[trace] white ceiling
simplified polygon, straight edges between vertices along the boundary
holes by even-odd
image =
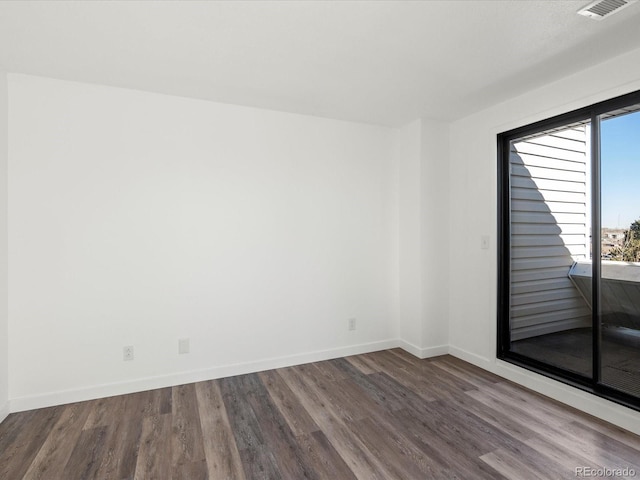
[[[601,22],[579,16],[575,12],[591,0],[441,1],[252,1],[248,2],[164,1],[104,1],[98,2],[0,1],[0,69],[12,71],[165,93],[306,114],[392,126],[401,125],[419,117],[452,120],[640,46],[640,2]]]

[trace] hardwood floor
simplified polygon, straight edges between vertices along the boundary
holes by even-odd
[[[448,355],[421,361],[399,349],[380,352],[151,391],[13,414],[0,425],[0,479],[84,480],[89,479],[337,479],[573,479],[576,467],[632,469],[640,477],[640,437],[515,385]]]

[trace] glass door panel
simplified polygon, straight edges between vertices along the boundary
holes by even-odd
[[[590,378],[592,374],[593,327],[590,301],[591,281],[590,121],[584,120],[510,141],[509,153],[510,191],[510,332],[510,351],[537,361]]]
[[[640,105],[602,115],[600,126],[601,219],[600,244],[601,248],[599,301],[601,313],[599,317],[600,349],[600,383],[626,393],[640,397],[640,111]]]

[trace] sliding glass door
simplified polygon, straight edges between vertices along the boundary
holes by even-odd
[[[600,164],[601,216],[600,243],[601,247],[599,300],[600,308],[599,340],[600,344],[599,380],[602,384],[640,398],[640,105],[636,105],[602,115],[600,125]]]
[[[589,305],[568,274],[574,263],[579,262],[590,265],[590,231],[589,158],[588,154],[590,123],[587,119],[511,140],[509,146],[511,231],[510,236],[510,328],[511,350],[535,360],[548,363],[591,378],[592,363],[591,316]]]
[[[498,357],[640,409],[640,91],[499,135],[499,286]]]

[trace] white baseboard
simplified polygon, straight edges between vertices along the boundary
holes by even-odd
[[[493,371],[493,363],[489,359],[456,347],[449,345],[448,353],[453,356],[484,369],[486,370]]]
[[[250,373],[279,368],[399,347],[419,358],[427,358],[449,353],[454,356],[507,379],[635,433],[640,435],[640,417],[635,411],[543,376],[502,361],[491,360],[460,348],[449,345],[421,348],[403,340],[395,339],[325,350],[191,371],[168,375],[143,378],[136,380],[22,397],[12,399],[0,407],[0,423],[10,413],[142,391]]]
[[[403,340],[398,340],[398,346],[409,353],[421,359],[433,357],[449,353],[449,349],[448,345],[444,345],[432,347],[422,348]]]
[[[495,365],[494,373],[504,378],[587,413],[634,433],[640,436],[640,417],[636,411],[605,399],[517,366],[509,363],[498,360]]]
[[[10,408],[9,402],[5,402],[4,404],[0,406],[0,423],[2,423],[10,413]]]
[[[450,345],[449,353],[454,356],[527,388],[584,412],[592,415],[636,434],[640,435],[640,417],[636,411],[544,376],[509,363],[498,360],[493,361]]]
[[[400,342],[396,339],[382,341],[280,357],[251,362],[220,366],[174,374],[142,378],[132,381],[98,385],[82,388],[14,398],[9,400],[8,412],[16,412],[65,404],[143,391],[244,374],[326,360],[398,347]]]

